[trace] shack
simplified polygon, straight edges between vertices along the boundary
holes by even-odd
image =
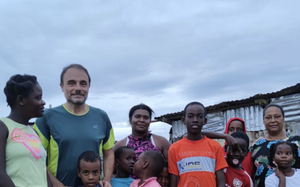
[[[212,131],[222,133],[224,132],[226,123],[230,118],[235,117],[239,117],[245,120],[246,127],[247,133],[249,137],[251,142],[252,142],[259,137],[265,135],[265,127],[263,123],[263,111],[264,107],[271,103],[277,104],[283,107],[285,114],[285,130],[290,133],[300,135],[300,82],[294,86],[288,87],[276,92],[269,93],[265,94],[257,94],[251,97],[245,99],[232,101],[228,101],[224,102],[214,105],[206,107],[207,116],[208,120],[207,124],[203,127],[203,131]],[[167,123],[171,125],[172,127],[170,131],[170,143],[174,142],[178,140],[187,132],[186,128],[184,124],[182,124],[181,118],[183,114],[183,111],[173,113],[169,113],[155,118],[155,120]],[[223,140],[217,140],[222,144],[223,144]]]

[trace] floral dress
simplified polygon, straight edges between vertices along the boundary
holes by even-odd
[[[291,135],[287,133],[287,137],[281,140],[277,140],[271,141],[267,140],[263,137],[258,139],[255,141],[250,149],[251,153],[251,157],[254,162],[255,167],[256,171],[253,179],[254,183],[254,187],[264,187],[265,185],[265,178],[274,173],[273,169],[269,166],[269,160],[268,162],[269,153],[271,145],[276,143],[280,141],[289,141],[296,144],[298,147],[298,160],[300,157],[300,147],[299,149],[300,141],[300,136],[291,136]],[[296,167],[300,168],[300,165]]]

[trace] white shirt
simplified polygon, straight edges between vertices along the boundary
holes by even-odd
[[[293,176],[288,177],[287,175],[286,177],[286,187],[300,187],[300,170],[298,169],[299,170],[294,169],[295,172]],[[272,174],[266,178],[265,183],[265,187],[278,187],[279,183],[279,179],[275,174],[274,172],[273,174]]]

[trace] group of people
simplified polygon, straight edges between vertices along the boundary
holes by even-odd
[[[132,107],[129,112],[129,120],[133,132],[127,137],[115,143],[112,125],[108,116],[105,111],[86,104],[88,94],[91,82],[91,78],[86,68],[79,64],[71,64],[63,69],[60,78],[60,86],[66,98],[66,102],[59,106],[44,111],[45,103],[42,98],[42,89],[34,75],[14,75],[8,80],[4,89],[7,102],[11,110],[9,115],[0,119],[0,187],[30,186],[43,187],[87,186],[94,187],[100,186],[107,187],[198,187],[219,186],[241,187],[286,186],[300,186],[300,173],[296,168],[300,168],[299,162],[300,152],[298,146],[300,142],[300,137],[290,135],[284,131],[284,111],[280,106],[272,104],[265,107],[263,113],[263,121],[266,127],[267,135],[258,139],[250,146],[249,138],[246,133],[246,126],[244,120],[240,118],[232,118],[227,122],[224,134],[209,132],[202,132],[202,128],[207,122],[205,107],[200,102],[192,102],[186,105],[182,119],[187,128],[187,134],[180,140],[171,145],[166,138],[150,133],[149,128],[153,112],[151,108],[144,104],[139,104]],[[223,148],[215,141],[209,138],[224,138],[227,142]],[[37,118],[33,128],[28,125],[31,118]]]

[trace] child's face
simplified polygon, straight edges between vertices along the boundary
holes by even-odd
[[[145,161],[144,156],[145,158],[144,153],[142,153],[139,157],[135,164],[134,163],[133,174],[139,176],[140,176],[140,172],[143,170],[143,166]]]
[[[247,156],[248,152],[247,142],[243,139],[239,138],[235,138],[235,139],[237,142],[237,146],[228,146],[227,151],[227,158],[226,158],[228,165],[235,168],[239,168],[241,163],[242,163],[245,157]],[[241,151],[237,148],[239,147],[241,150]]]
[[[168,187],[169,185],[169,177],[168,168],[166,167],[164,167],[157,179],[158,183],[162,186],[160,187]]]
[[[238,131],[242,131],[243,133],[244,126],[242,122],[238,120],[235,120],[231,122],[229,126],[228,133],[230,135],[235,132]]]
[[[87,162],[82,159],[80,161],[80,168],[77,172],[79,178],[81,178],[83,185],[83,187],[96,187],[99,182],[101,171],[101,165],[99,160],[98,160],[94,162]]]
[[[204,108],[200,105],[196,104],[195,104],[188,106],[186,110],[186,114],[183,119],[182,118],[184,124],[186,125],[188,133],[197,134],[201,133],[202,127],[206,124],[206,120],[204,112]]]
[[[118,169],[119,169],[125,173],[131,174],[133,173],[133,169],[136,159],[136,155],[133,149],[124,149],[124,151],[121,155],[119,159],[116,160],[116,165],[117,163]]]
[[[291,146],[290,146],[286,144],[282,144],[278,145],[273,159],[276,164],[275,165],[277,164],[279,168],[288,168],[292,166],[294,159],[292,150]]]

